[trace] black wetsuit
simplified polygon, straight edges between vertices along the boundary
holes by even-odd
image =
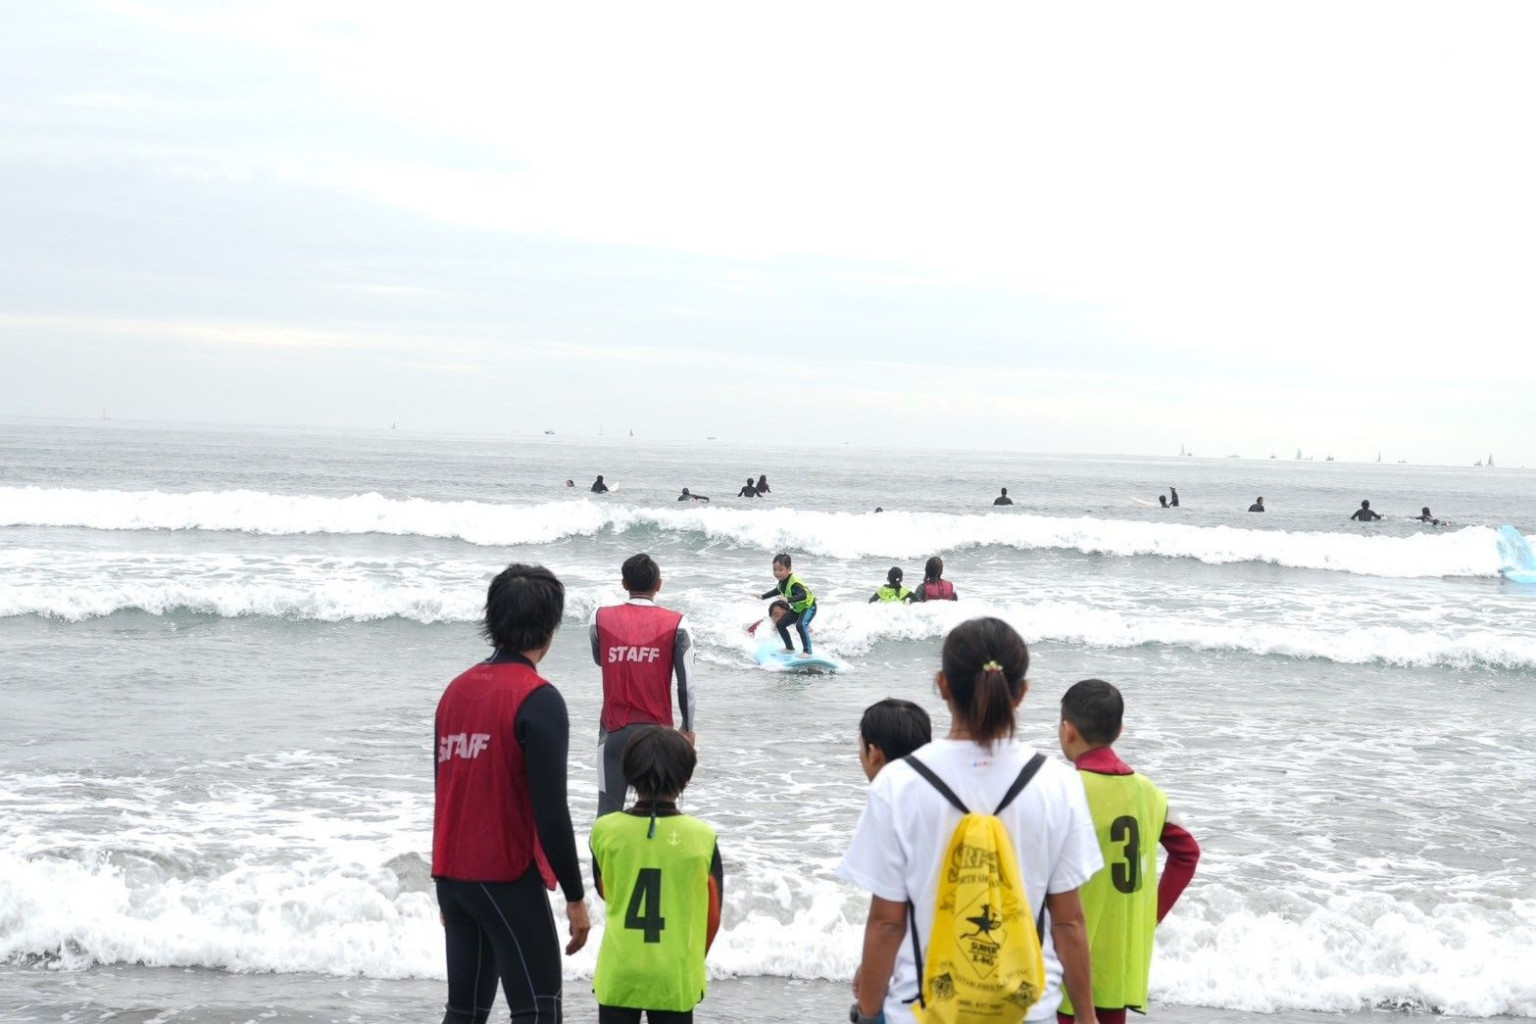
[[[1012,505],[1013,501],[1005,494],[994,499],[993,506]]]
[[[1247,512],[1265,512],[1266,510],[1262,504],[1256,503],[1249,506]]]
[[[590,489],[591,493],[607,493],[609,488],[600,480],[594,482]]]
[[[1170,489],[1170,495],[1169,504],[1173,507],[1178,507],[1180,503],[1176,490]]]
[[[759,494],[755,487],[749,484],[743,487],[738,493],[738,497],[757,497]]]
[[[449,997],[443,1024],[484,1024],[489,1019],[499,978],[514,1024],[560,1022],[562,989],[561,948],[543,879],[536,862],[514,882],[491,882],[436,878],[437,896],[444,923]],[[568,712],[561,693],[553,686],[541,686],[525,698],[514,720],[514,734],[522,749],[535,827],[539,841],[567,902],[580,902],[585,896],[567,801]],[[491,661],[518,659],[522,656],[497,653]]]
[[[696,494],[683,494],[678,497],[677,501],[681,502],[688,501],[696,501],[709,502],[709,497]]]
[[[1371,509],[1362,507],[1354,512],[1350,518],[1362,522],[1378,520],[1382,518],[1380,514]]]

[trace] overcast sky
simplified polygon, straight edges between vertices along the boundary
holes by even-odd
[[[634,429],[637,436],[1082,451],[1339,457],[1536,464],[1536,417],[1527,385],[1536,328],[1536,5],[1525,3],[914,4],[199,2],[0,1],[0,415],[292,424],[583,435]]]

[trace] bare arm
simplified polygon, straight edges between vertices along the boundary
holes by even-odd
[[[1098,1024],[1093,1004],[1093,997],[1090,954],[1085,922],[1078,890],[1073,889],[1063,893],[1046,895],[1046,903],[1051,919],[1051,933],[1057,956],[1063,967],[1063,984],[1072,1002],[1076,1024]]]
[[[856,977],[858,1002],[861,1014],[875,1016],[881,1013],[901,942],[907,937],[907,905],[872,895],[865,933],[862,958]]]

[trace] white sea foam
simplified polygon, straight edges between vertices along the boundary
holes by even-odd
[[[867,604],[860,600],[824,600],[814,626],[818,642],[827,652],[855,660],[882,643],[935,640],[966,619],[989,614],[1010,621],[1030,642],[1057,642],[1109,649],[1150,645],[1327,660],[1341,663],[1536,669],[1536,633],[1490,606],[1484,614],[1455,620],[1428,617],[1418,605],[1381,598],[1368,611],[1357,608],[1354,594],[1330,591],[1285,599],[1273,596],[1256,608],[1245,594],[1204,593],[1202,613],[1193,615],[1146,600],[1130,601],[1070,582],[1036,590],[1028,599],[993,598],[908,606]],[[428,559],[358,560],[314,556],[281,558],[204,555],[169,557],[87,555],[15,547],[0,553],[0,568],[8,584],[0,593],[0,617],[34,615],[74,622],[132,610],[157,615],[192,614],[334,622],[400,619],[424,623],[477,622],[482,615],[487,569],[472,562],[439,562]],[[744,627],[762,616],[762,605],[738,598],[722,599],[707,587],[671,595],[693,622],[702,658],[724,666],[747,663],[766,626],[751,638]],[[599,604],[623,600],[615,586],[571,585],[567,591],[567,620],[582,623]]]
[[[388,978],[444,976],[435,899],[424,882],[425,864],[413,853],[386,863],[348,859],[338,856],[263,867],[242,864],[208,879],[169,876],[145,854],[62,858],[0,852],[0,959],[40,959],[68,968],[117,963],[213,967],[236,971],[308,972]],[[1262,908],[1259,893],[1245,896],[1213,884],[1188,896],[1161,929],[1153,978],[1153,1000],[1259,1011],[1356,1009],[1368,1006],[1418,1009],[1475,1017],[1536,1015],[1536,986],[1528,967],[1536,955],[1536,901],[1516,901],[1492,907],[1450,897],[1427,910],[1387,895],[1310,896],[1281,911]],[[862,939],[861,897],[835,882],[820,881],[797,893],[788,913],[730,913],[709,960],[711,977],[772,976],[845,980],[851,977]],[[590,979],[603,926],[600,903],[589,947],[565,963],[569,979]],[[737,876],[728,892],[762,888],[761,881]]]
[[[1025,550],[1057,550],[1123,557],[1150,556],[1193,559],[1212,564],[1251,562],[1388,577],[1495,576],[1501,564],[1496,532],[1484,527],[1403,537],[1192,526],[1092,518],[1057,518],[1023,514],[843,513],[774,508],[748,511],[710,508],[659,509],[577,500],[528,505],[393,499],[372,493],[340,498],[278,495],[252,491],[173,493],[25,487],[0,487],[0,526],[57,526],[109,530],[198,530],[272,534],[377,534],[456,539],[479,545],[545,544],[567,537],[639,530],[695,535],[761,551],[792,550],[843,559],[870,557],[908,558],[989,545]]]

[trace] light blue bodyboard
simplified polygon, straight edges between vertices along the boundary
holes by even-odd
[[[789,671],[838,672],[847,670],[850,666],[839,659],[823,654],[815,653],[808,657],[803,657],[797,652],[786,651],[778,642],[768,641],[759,645],[756,652],[756,661],[761,667],[776,671]]]

